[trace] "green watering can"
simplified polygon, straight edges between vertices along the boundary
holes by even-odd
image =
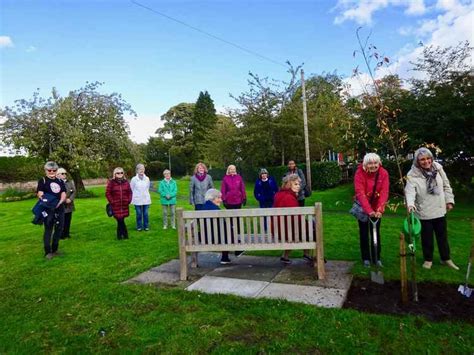
[[[409,250],[413,253],[417,250],[416,249],[415,239],[420,236],[421,232],[421,224],[420,220],[416,217],[415,218],[414,212],[411,212],[409,217],[405,218],[405,219],[403,223],[403,232],[407,241]],[[410,230],[411,228],[411,232],[410,234]]]

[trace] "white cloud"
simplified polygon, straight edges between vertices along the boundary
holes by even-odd
[[[130,139],[137,143],[146,143],[151,136],[155,136],[155,131],[159,128],[163,126],[163,122],[160,119],[160,114],[139,114],[137,118],[135,118],[132,116],[127,116],[126,119],[130,129]]]
[[[461,2],[454,0],[439,0],[434,7],[438,14],[435,18],[422,18],[412,25],[407,27],[403,27],[398,30],[400,34],[406,36],[412,36],[411,41],[397,52],[391,59],[391,63],[387,68],[383,68],[376,73],[376,79],[388,74],[398,74],[402,79],[415,78],[421,78],[423,73],[412,71],[413,66],[410,62],[414,62],[421,57],[423,50],[423,46],[445,47],[458,45],[462,41],[469,41],[472,45],[474,42],[474,5],[470,2]],[[351,93],[356,94],[360,94],[364,85],[367,85],[367,75],[362,74],[362,79],[358,78],[350,78],[345,81],[352,85]],[[400,0],[399,3],[404,2]]]
[[[12,39],[8,36],[0,36],[0,48],[13,47],[14,45]]]
[[[336,12],[338,9],[341,13],[334,20],[335,24],[340,24],[348,20],[352,20],[361,25],[372,23],[372,17],[374,13],[391,5],[393,6],[406,7],[405,14],[410,15],[423,15],[427,10],[423,0],[339,0],[335,8]]]

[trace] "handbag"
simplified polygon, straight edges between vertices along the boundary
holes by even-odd
[[[113,212],[112,207],[110,203],[109,202],[106,206],[106,212],[108,217],[112,217],[113,216]]]
[[[369,217],[369,215],[365,212],[357,199],[355,199],[355,200],[352,207],[349,211],[349,213],[355,217],[358,220],[362,222],[367,222]],[[374,198],[376,189],[377,182],[379,174],[378,170],[375,177],[375,180],[371,198],[370,197],[369,203],[371,204]]]

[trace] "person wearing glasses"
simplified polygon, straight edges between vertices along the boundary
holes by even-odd
[[[117,220],[117,240],[128,239],[128,231],[125,222],[125,218],[129,216],[129,206],[132,200],[132,191],[130,185],[125,176],[123,168],[119,167],[114,169],[112,178],[108,181],[106,189],[106,197],[112,208],[114,218]]]
[[[37,196],[45,207],[43,214],[44,232],[43,237],[45,257],[49,260],[58,255],[59,241],[61,237],[64,224],[64,204],[66,200],[66,187],[63,181],[56,177],[58,166],[56,162],[52,161],[48,161],[44,166],[45,176],[38,181],[36,192],[37,192]]]
[[[76,190],[74,182],[72,179],[68,180],[67,177],[67,171],[63,168],[59,168],[57,171],[56,176],[64,182],[66,189],[66,198],[64,210],[65,210],[64,219],[64,226],[62,235],[60,239],[65,239],[70,238],[70,228],[72,216],[72,212],[75,210],[74,201],[76,194]]]

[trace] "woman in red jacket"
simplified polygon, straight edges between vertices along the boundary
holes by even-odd
[[[364,156],[363,163],[357,169],[354,180],[355,190],[355,197],[364,211],[372,220],[377,219],[376,232],[377,230],[377,250],[375,254],[371,224],[370,220],[364,221],[358,221],[359,227],[360,244],[361,256],[365,267],[369,267],[371,262],[374,263],[376,259],[379,266],[383,266],[380,260],[381,247],[380,238],[380,230],[381,220],[389,195],[389,177],[388,173],[381,165],[381,159],[376,153],[369,153]],[[369,239],[369,229],[370,231],[370,242]]]
[[[112,208],[114,218],[117,220],[117,239],[128,239],[128,231],[124,219],[129,216],[129,205],[132,200],[132,191],[129,183],[125,177],[123,168],[117,166],[114,170],[112,179],[108,181],[106,189],[106,197]]]
[[[285,207],[300,207],[298,200],[298,194],[300,190],[300,179],[298,175],[294,174],[284,176],[281,189],[275,194],[273,208]],[[290,250],[285,250],[281,258],[280,259],[282,263],[287,264],[291,264],[289,257]],[[309,254],[309,250],[304,250],[304,260],[308,262],[312,262],[313,260]],[[279,229],[279,226],[275,227]]]

